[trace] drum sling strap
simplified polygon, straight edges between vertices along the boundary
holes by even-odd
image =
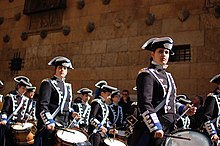
[[[7,122],[10,121],[10,120],[13,116],[17,114],[17,113],[21,108],[23,104],[24,99],[22,97],[20,104],[18,106],[9,117],[8,116]]]

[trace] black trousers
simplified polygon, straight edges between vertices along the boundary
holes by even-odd
[[[130,146],[159,146],[163,145],[166,139],[166,137],[160,138],[154,138],[154,133],[150,133],[150,132],[145,123],[143,121],[138,123],[137,124],[134,128],[133,134],[132,137],[132,145]],[[171,133],[173,131],[173,127],[174,127],[173,123],[172,123],[165,119],[160,119],[160,121],[162,125],[164,133],[167,134]]]
[[[97,132],[97,133],[92,134],[89,139],[89,140],[92,145],[93,146],[104,146],[104,142],[102,137],[100,133]]]

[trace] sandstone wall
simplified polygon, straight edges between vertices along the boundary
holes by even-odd
[[[23,15],[24,4],[24,0],[0,0],[0,17],[4,17],[4,21],[0,26],[0,79],[5,82],[4,94],[11,90],[15,85],[13,78],[18,75],[25,75],[30,78],[32,82],[38,88],[42,79],[49,77],[53,74],[54,68],[47,66],[48,61],[55,56],[62,55],[71,59],[75,68],[69,72],[67,79],[73,86],[74,94],[80,87],[87,87],[94,89],[94,84],[98,81],[103,79],[108,81],[108,83],[121,89],[128,89],[135,99],[135,91],[131,91],[135,85],[135,81],[138,70],[148,65],[149,54],[139,48],[145,41],[151,37],[170,36],[174,39],[175,45],[191,44],[191,62],[175,62],[169,63],[169,70],[173,75],[177,85],[179,94],[183,93],[192,97],[196,94],[204,95],[213,90],[214,86],[209,83],[210,78],[220,72],[220,59],[219,55],[220,37],[220,19],[215,17],[213,7],[204,0],[195,0],[195,2],[188,0],[111,0],[108,5],[104,5],[101,0],[85,0],[85,6],[81,9],[77,9],[77,4],[75,0],[67,0],[67,7],[63,13],[62,27],[68,25],[71,29],[70,34],[66,36],[60,31],[49,32],[46,38],[42,39],[38,33],[30,33],[26,41],[22,41],[20,37],[22,32],[29,32],[30,22],[30,16]],[[20,57],[24,59],[24,66],[18,74],[14,74],[10,71],[9,66],[10,61],[16,52],[20,52]],[[181,21],[178,17],[181,10],[187,9],[190,13],[189,17],[185,21]],[[148,12],[154,14],[156,19],[152,25],[148,25],[145,23]],[[95,23],[95,29],[90,33],[86,31],[86,27],[89,22]],[[5,43],[2,38],[7,34],[10,36],[9,42]],[[22,14],[20,20],[15,20],[15,15],[19,13]]]

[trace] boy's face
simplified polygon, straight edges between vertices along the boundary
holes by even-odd
[[[23,95],[26,91],[26,87],[24,86],[22,86],[18,85],[18,92]]]

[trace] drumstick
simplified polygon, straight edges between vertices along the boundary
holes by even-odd
[[[189,111],[192,106],[193,108],[193,103],[190,108],[186,109],[180,116],[181,117],[178,117],[177,121],[178,121]]]
[[[113,133],[114,131],[113,136],[113,143],[115,139],[115,136],[116,124],[114,124],[113,127]]]

